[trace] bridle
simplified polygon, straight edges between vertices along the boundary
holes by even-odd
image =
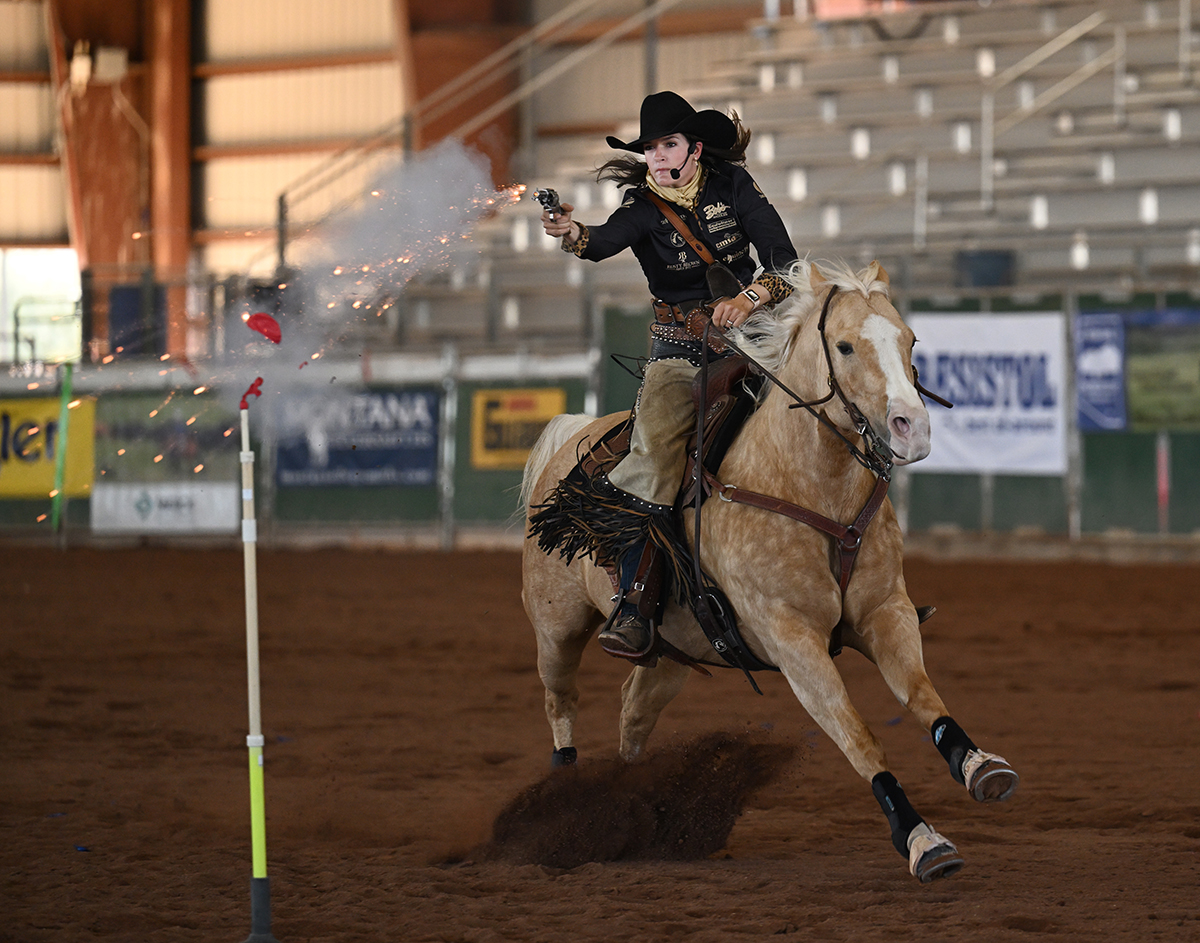
[[[753,370],[766,378],[794,401],[788,409],[803,408],[842,441],[855,460],[879,477],[890,480],[893,463],[892,451],[854,402],[848,398],[836,376],[826,332],[826,323],[833,299],[839,290],[838,285],[832,285],[823,303],[817,327],[828,371],[829,393],[817,400],[806,401],[708,321],[702,336],[701,389],[705,389],[707,377],[707,356],[710,334],[716,335],[724,345],[746,359],[752,366]],[[844,434],[841,429],[816,408],[831,401],[836,396],[847,412],[855,431],[862,439],[865,447],[861,448]],[[914,386],[919,393],[948,408],[953,407],[950,402],[921,385],[915,365],[912,369]]]
[[[826,333],[826,319],[839,286],[833,285],[823,303],[817,327],[828,370],[829,393],[819,399],[806,401],[730,339],[708,319],[701,335],[700,402],[707,403],[709,337],[715,334],[725,346],[745,358],[753,368],[793,400],[788,409],[803,408],[841,440],[855,460],[877,477],[874,490],[852,524],[846,525],[787,501],[725,484],[702,464],[706,409],[700,408],[697,417],[697,445],[693,474],[696,486],[693,562],[697,596],[692,607],[711,644],[728,661],[745,672],[754,688],[758,689],[749,671],[772,667],[758,661],[740,637],[735,624],[724,627],[717,625],[704,592],[705,581],[700,561],[701,517],[705,494],[714,490],[723,501],[745,504],[778,513],[818,529],[834,538],[838,549],[838,585],[844,598],[865,530],[885,500],[894,464],[892,450],[846,393],[837,379]],[[855,443],[818,408],[836,397],[844,407],[864,446]],[[952,404],[921,386],[915,366],[912,379],[918,392],[949,408]],[[840,651],[840,621],[831,638],[831,655]]]

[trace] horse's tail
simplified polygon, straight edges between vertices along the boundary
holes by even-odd
[[[525,466],[520,492],[520,508],[523,513],[527,512],[537,482],[553,455],[573,436],[594,420],[592,416],[581,414],[561,414],[551,419],[532,448]]]

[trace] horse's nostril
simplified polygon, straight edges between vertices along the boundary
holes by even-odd
[[[909,421],[904,417],[894,417],[892,420],[892,426],[896,433],[902,436],[909,434],[910,426]]]

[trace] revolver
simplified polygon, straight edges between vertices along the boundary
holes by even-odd
[[[547,188],[542,189],[536,189],[531,197],[541,203],[543,207],[550,215],[551,219],[555,219],[556,217],[564,212],[560,204],[560,199],[556,190]]]

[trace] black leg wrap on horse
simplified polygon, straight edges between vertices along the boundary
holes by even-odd
[[[965,785],[965,778],[963,772],[963,763],[969,751],[978,749],[975,744],[952,718],[945,716],[936,720],[930,728],[933,740],[938,750],[948,763],[952,777],[961,785]]]
[[[925,820],[913,809],[900,785],[892,773],[886,771],[878,774],[872,779],[872,791],[886,816],[890,827],[893,846],[907,860],[909,856],[908,837],[914,828]]]
[[[575,765],[577,760],[577,749],[574,747],[565,747],[554,750],[552,754],[552,768]]]

